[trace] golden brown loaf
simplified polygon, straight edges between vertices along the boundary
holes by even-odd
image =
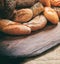
[[[38,15],[39,14],[44,11],[44,9],[43,5],[39,2],[37,2],[37,3],[33,5],[29,10],[29,8],[25,9],[27,8],[23,9],[21,9],[16,12],[15,16],[14,21],[21,22],[26,22],[30,20],[34,17]]]
[[[32,31],[37,31],[35,30],[41,29],[45,27],[47,23],[47,19],[42,15],[38,15],[40,16],[37,16],[33,19],[27,23],[25,23],[23,24],[31,28]]]
[[[44,11],[44,9],[43,5],[39,2],[38,2],[35,4],[30,8],[21,9],[17,11],[16,12],[15,16],[14,17],[14,21],[21,22],[26,22],[30,20],[34,17],[38,15],[39,14]]]
[[[49,7],[45,7],[44,16],[45,14],[45,16],[51,23],[56,24],[59,22],[59,18],[55,10]]]
[[[33,14],[32,10],[27,8],[28,9],[22,9],[17,11],[15,15],[14,21],[21,22],[27,22],[28,21],[32,18]]]
[[[29,27],[22,25],[8,25],[10,26],[6,26],[6,27],[2,29],[3,32],[7,34],[16,35],[29,34],[31,33],[31,29]]]
[[[31,29],[30,28],[19,23],[14,22],[9,20],[0,20],[0,30],[3,32],[7,34],[14,35],[19,35],[26,34],[30,34],[31,33]]]
[[[3,3],[3,7],[0,6],[0,14],[1,13],[0,16],[2,14],[2,16],[6,16],[5,15],[7,16],[3,18],[2,18],[3,17],[0,17],[1,18],[0,21],[0,31],[1,31],[7,34],[14,35],[20,35],[27,34],[31,34],[32,31],[36,31],[37,30],[42,29],[46,26],[47,22],[47,20],[53,24],[58,24],[58,23],[60,16],[60,7],[56,7],[56,6],[60,6],[60,0],[10,0],[12,1],[8,0],[5,0],[6,1],[4,2],[4,0],[2,2],[2,0],[0,1],[2,6]],[[26,8],[20,8],[21,4],[22,6],[23,7],[30,6],[32,7]],[[5,5],[4,3],[5,3],[7,4]],[[11,2],[11,7],[10,5]],[[4,19],[5,18],[6,18],[8,19]],[[5,14],[6,12],[7,14]],[[53,6],[55,7],[52,7]],[[6,8],[3,8],[4,7]],[[11,21],[12,20],[14,21]],[[1,12],[2,11],[2,13]]]

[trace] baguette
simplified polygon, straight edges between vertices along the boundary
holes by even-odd
[[[2,19],[4,20],[0,20],[0,31],[1,31],[7,34],[13,35],[17,35],[30,34],[31,33],[31,29],[28,27],[19,23],[18,23],[8,20]]]
[[[26,23],[23,24],[31,28],[32,31],[35,31],[41,29],[45,27],[47,23],[47,19],[42,15],[38,15],[40,16],[37,16],[32,20]]]
[[[31,29],[29,27],[22,25],[11,25],[7,26],[1,30],[4,32],[4,33],[12,35],[17,35],[30,34],[31,33]]]

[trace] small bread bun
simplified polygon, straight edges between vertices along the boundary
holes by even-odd
[[[44,14],[47,19],[53,24],[57,24],[59,20],[59,18],[55,10],[49,7],[45,7],[45,9]]]
[[[32,10],[30,9],[22,9],[17,11],[15,16],[14,21],[19,22],[26,22],[30,20],[32,18],[33,14]]]

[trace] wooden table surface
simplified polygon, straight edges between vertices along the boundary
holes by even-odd
[[[21,53],[22,55],[26,53],[26,54],[30,53],[29,54],[34,51],[34,54],[33,55],[37,54],[36,53],[38,54],[39,53],[40,54],[41,50],[43,51],[47,49],[49,49],[49,46],[51,48],[50,44],[53,46],[55,46],[55,44],[59,44],[60,45],[60,21],[57,26],[50,25],[48,28],[48,26],[39,32],[35,33],[32,33],[31,36],[27,37],[21,37],[21,36],[16,38],[12,37],[8,37],[2,38],[4,37],[0,38],[1,39],[0,42],[0,53],[4,52],[2,53],[8,55],[6,56],[12,55],[9,57],[11,57],[15,56],[13,57],[17,59],[12,59],[12,60],[9,58],[0,56],[0,64],[60,64],[60,46],[56,47],[51,49],[52,50],[49,50],[45,53],[46,52],[42,53],[43,54],[33,58],[29,58],[25,59],[27,58],[21,59],[19,57],[21,57]],[[37,53],[36,50],[38,50],[38,53]],[[33,42],[33,46],[32,44]],[[31,40],[32,39],[34,40]],[[46,45],[48,46],[45,46]],[[17,58],[18,56],[18,59]]]
[[[58,46],[57,47],[52,49],[49,51],[48,51],[41,56],[38,56],[38,57],[27,61],[22,64],[60,64],[60,45]]]
[[[30,58],[24,59],[15,60],[11,61],[8,59],[1,57],[0,58],[0,64],[60,64],[60,45],[59,45],[55,47],[54,47],[51,49],[38,56]]]

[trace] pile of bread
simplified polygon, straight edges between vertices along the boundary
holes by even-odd
[[[47,24],[47,22],[51,22],[51,23],[56,25],[57,24],[58,24],[60,16],[60,0],[0,0],[0,31],[1,31],[7,34],[14,35],[20,35],[27,34],[31,34],[32,31],[37,31],[35,30],[43,29]]]

